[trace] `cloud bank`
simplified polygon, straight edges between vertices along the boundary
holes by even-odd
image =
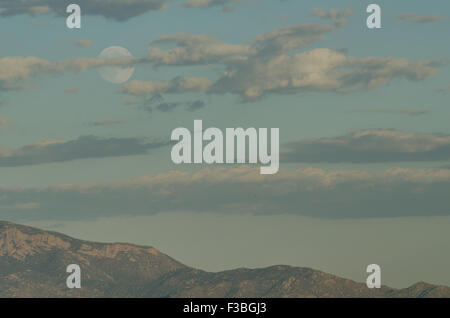
[[[338,163],[342,162],[357,163],[405,162],[444,161],[450,160],[450,136],[433,134],[424,134],[391,130],[377,129],[379,130],[363,130],[352,132],[342,136],[331,138],[324,138],[310,139],[302,141],[289,143],[286,150],[281,156],[281,160],[287,162],[319,162]]]
[[[223,168],[205,169],[195,172],[173,171],[155,176],[110,183],[82,185],[59,185],[41,188],[0,187],[0,218],[7,218],[11,220],[75,220],[113,216],[126,216],[149,215],[171,211],[183,211],[262,215],[292,214],[324,218],[361,218],[427,216],[450,216],[449,203],[450,173],[448,169],[434,170],[394,168],[382,172],[372,173],[354,170],[340,170],[330,171],[314,168],[308,168],[291,171],[283,170],[276,175],[268,177],[259,174],[259,169],[249,166],[238,166],[233,168]],[[23,211],[17,210],[18,206],[29,207]]]
[[[90,135],[86,135],[70,141],[48,140],[34,144],[24,146],[14,150],[0,149],[0,167],[19,167],[21,166],[70,161],[79,159],[98,158],[112,157],[145,154],[150,150],[160,148],[169,145],[169,143],[156,141],[150,142],[136,138],[102,138]]]

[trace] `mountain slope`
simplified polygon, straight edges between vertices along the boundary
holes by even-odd
[[[153,248],[120,243],[108,244],[88,242],[74,239],[58,233],[45,231],[0,221],[0,297],[21,296],[25,297],[44,296],[84,296],[88,297],[101,296],[132,296],[139,295],[141,288],[145,288],[146,284],[169,272],[187,267]],[[82,288],[78,290],[69,290],[66,286],[66,267],[70,264],[77,264],[81,267],[82,275]]]
[[[239,269],[215,273],[206,272],[188,267],[153,248],[121,243],[97,243],[78,240],[59,233],[40,230],[7,222],[0,222],[0,297],[450,297],[450,287],[430,285],[422,282],[405,289],[394,289],[387,287],[370,290],[363,284],[308,268],[302,268],[287,266],[276,266],[260,269]],[[82,289],[68,289],[65,282],[68,275],[65,270],[68,264],[77,264],[81,266]]]

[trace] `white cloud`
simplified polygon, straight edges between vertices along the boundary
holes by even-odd
[[[240,96],[243,101],[255,101],[269,94],[287,94],[305,91],[322,91],[342,93],[376,88],[387,84],[396,79],[406,79],[412,81],[420,81],[433,76],[441,65],[447,62],[446,60],[412,60],[404,58],[386,57],[350,57],[344,51],[321,48],[299,53],[294,52],[326,38],[326,34],[335,30],[343,24],[335,22],[344,19],[353,13],[349,10],[339,11],[327,11],[316,9],[315,14],[323,18],[333,20],[336,25],[318,24],[303,24],[270,31],[256,37],[251,45],[237,44],[229,44],[202,35],[178,34],[163,36],[152,44],[157,45],[176,44],[175,48],[165,50],[158,47],[151,48],[147,61],[159,66],[219,64],[225,66],[226,70],[223,75],[216,80],[207,92],[218,94],[230,93]]]
[[[86,71],[87,69],[105,66],[127,66],[143,62],[139,59],[125,57],[117,58],[87,58],[87,57],[63,60],[57,62],[53,62],[33,56],[27,57],[12,56],[0,58],[0,90],[18,89],[21,87],[21,83],[29,79],[35,75],[42,74],[55,73],[72,72],[76,73]]]
[[[350,57],[340,51],[325,49],[316,49],[293,55],[279,55],[268,59],[257,57],[244,61],[230,64],[226,73],[214,83],[209,92],[222,94],[231,93],[241,96],[243,100],[248,101],[258,100],[266,94],[275,93],[294,93],[302,91],[324,91],[344,93],[360,90],[371,89],[384,85],[395,79],[403,78],[414,81],[422,80],[435,74],[437,69],[435,61],[427,60],[411,61],[413,60],[389,57],[385,58],[370,57],[364,58]]]
[[[153,45],[175,44],[178,47],[167,50],[163,50],[157,47],[151,47],[147,60],[158,65],[184,65],[207,64],[221,63],[231,59],[235,56],[247,55],[253,52],[252,48],[248,45],[229,44],[222,41],[211,38],[204,35],[198,35],[183,33],[163,36],[153,42]]]
[[[0,89],[6,89],[16,87],[15,82],[21,80],[25,80],[35,73],[41,70],[46,71],[51,67],[51,62],[46,60],[35,57],[4,57],[0,59]]]

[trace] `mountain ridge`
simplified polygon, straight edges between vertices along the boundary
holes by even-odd
[[[152,247],[120,242],[112,243],[102,243],[76,239],[61,233],[48,231],[4,221],[0,221],[0,297],[194,297],[341,297],[450,297],[450,287],[419,282],[401,290],[382,285],[381,289],[370,289],[364,284],[310,268],[279,265],[255,269],[241,268],[218,272],[208,272],[187,266]],[[77,264],[81,266],[82,289],[67,289],[66,284],[66,267],[70,264]]]

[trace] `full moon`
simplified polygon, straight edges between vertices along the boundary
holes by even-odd
[[[102,78],[107,81],[112,83],[119,84],[128,81],[134,72],[134,67],[110,66],[104,66],[99,69],[99,73]],[[99,57],[104,59],[125,57],[132,58],[132,54],[125,48],[118,46],[112,46],[105,49],[100,53]]]

